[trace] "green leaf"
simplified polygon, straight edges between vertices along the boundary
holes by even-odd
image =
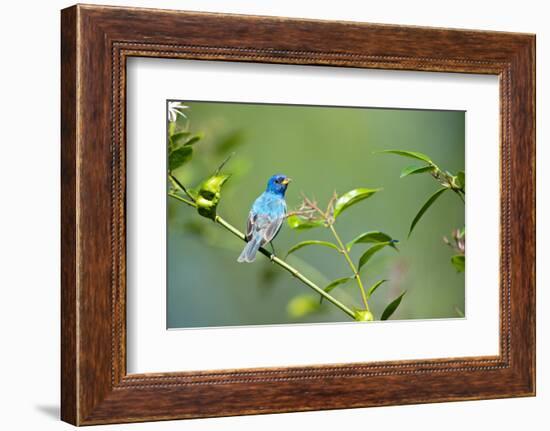
[[[381,319],[382,320],[387,320],[396,310],[400,304],[402,299],[406,292],[407,291],[404,291],[385,308],[382,314]]]
[[[374,254],[381,250],[385,247],[391,244],[390,242],[383,242],[385,243],[380,243],[372,246],[360,257],[358,265],[358,271],[365,265],[367,264]]]
[[[212,199],[221,192],[221,189],[225,183],[231,176],[228,174],[217,174],[219,175],[214,175],[206,179],[201,185],[199,189],[199,195],[207,199]]]
[[[381,153],[385,153],[398,155],[424,161],[432,165],[433,165],[433,163],[431,159],[426,155],[422,153],[400,150],[384,150],[386,151],[381,151]]]
[[[215,220],[217,207],[221,197],[221,189],[230,176],[225,174],[221,174],[217,175],[214,175],[206,179],[200,186],[197,199],[196,198],[197,210],[200,215]],[[191,147],[182,147],[186,149]]]
[[[296,215],[292,215],[287,218],[287,223],[290,228],[297,230],[304,230],[317,227],[323,226],[324,224],[322,220],[308,220]]]
[[[170,152],[169,157],[169,166],[170,172],[178,168],[187,162],[192,159],[193,149],[188,146],[183,146]]]
[[[190,132],[185,131],[181,132],[177,132],[170,136],[170,148],[172,152],[184,146],[190,146],[194,144],[203,138],[203,134],[199,134],[191,136]]]
[[[184,145],[190,135],[190,132],[183,131],[185,132],[179,132],[171,134],[170,135],[170,143],[172,147],[174,149]],[[175,123],[170,123],[173,124]]]
[[[348,251],[357,243],[378,243],[387,242],[392,248],[397,249],[395,245],[398,241],[393,239],[385,233],[378,231],[369,231],[364,233],[363,233],[358,236],[351,241],[346,244],[346,247]]]
[[[378,287],[388,280],[386,280],[384,279],[377,282],[371,286],[366,295],[367,296],[367,300],[378,288]]]
[[[458,185],[460,186],[462,190],[465,190],[465,172],[463,171],[459,171],[457,174]]]
[[[465,271],[465,256],[463,255],[456,255],[451,257],[451,262],[457,271],[457,272],[461,273]]]
[[[297,319],[320,310],[320,305],[317,300],[313,297],[309,295],[301,295],[293,298],[287,305],[287,313],[293,318]]]
[[[287,256],[296,251],[304,247],[312,245],[319,245],[332,248],[339,251],[340,250],[337,245],[334,244],[330,242],[325,241],[313,240],[309,240],[307,241],[303,241],[295,245],[289,249],[286,255]]]
[[[343,211],[356,203],[368,198],[382,189],[377,189],[357,188],[346,193],[338,198],[335,203],[334,210],[334,218],[338,217]]]
[[[408,236],[410,237],[411,234],[414,228],[423,215],[427,210],[437,199],[442,193],[450,189],[446,188],[441,188],[432,195],[429,198],[424,204],[418,212],[412,222],[411,225]]]
[[[354,277],[352,276],[348,276],[350,277],[345,277],[337,279],[333,281],[324,288],[323,290],[328,293],[338,286],[345,284],[352,280]],[[325,298],[321,295],[320,302],[324,301],[322,300]]]
[[[400,179],[410,175],[418,174],[431,171],[434,169],[433,166],[419,166],[414,165],[404,168],[401,172]]]
[[[202,134],[197,134],[188,139],[184,144],[185,146],[189,146],[193,145],[204,137],[203,136]]]

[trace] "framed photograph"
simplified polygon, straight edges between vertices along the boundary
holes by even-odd
[[[62,10],[62,347],[62,420],[82,425],[528,396],[535,395],[535,35],[81,5]]]

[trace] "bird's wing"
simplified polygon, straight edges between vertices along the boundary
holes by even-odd
[[[283,216],[272,219],[268,224],[267,224],[264,232],[263,233],[264,240],[264,244],[268,243],[276,236],[280,229],[282,225],[283,219],[284,221],[284,216]]]
[[[249,242],[252,238],[254,229],[254,225],[257,218],[257,215],[252,211],[250,211],[247,221],[246,234],[245,234],[247,242],[248,240]]]

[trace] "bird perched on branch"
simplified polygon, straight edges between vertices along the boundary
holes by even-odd
[[[286,216],[287,208],[284,196],[288,185],[291,179],[282,174],[278,174],[273,176],[268,180],[266,191],[261,194],[255,201],[249,213],[247,224],[246,235],[247,243],[239,257],[237,262],[253,262],[260,247],[272,241],[279,231]]]

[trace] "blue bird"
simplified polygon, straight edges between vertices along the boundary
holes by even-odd
[[[286,203],[284,198],[287,187],[291,179],[283,175],[278,174],[271,177],[268,181],[266,191],[261,194],[255,201],[249,213],[247,222],[246,237],[247,243],[237,261],[240,262],[253,262],[260,247],[272,241],[279,231],[281,227],[287,211]]]

